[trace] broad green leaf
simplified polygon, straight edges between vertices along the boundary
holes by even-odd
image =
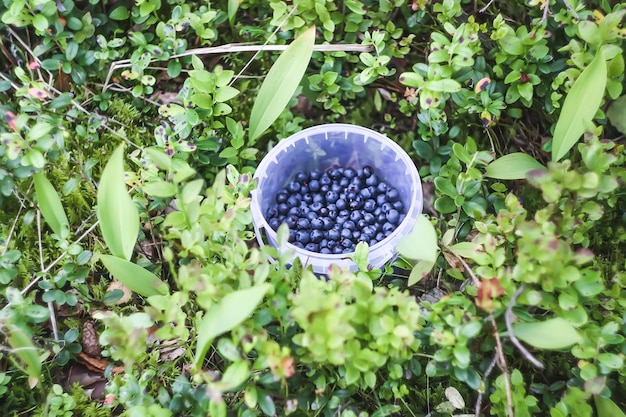
[[[475,254],[483,251],[482,245],[474,242],[460,242],[450,246],[450,250],[451,250],[457,255],[466,258],[472,259]]]
[[[611,124],[619,131],[623,134],[626,134],[626,95],[623,95],[614,101],[609,107],[606,114]]]
[[[228,0],[228,10],[227,10],[229,22],[231,26],[234,24],[235,17],[240,4],[241,0]]]
[[[207,311],[202,320],[197,326],[196,333],[198,338],[197,347],[194,363],[196,367],[200,366],[214,338],[223,334],[231,330],[248,318],[251,315],[262,300],[265,294],[270,288],[270,284],[265,284],[229,293]]]
[[[254,142],[278,117],[287,105],[295,92],[309,64],[315,40],[315,27],[314,25],[291,43],[272,66],[265,79],[255,100],[250,117],[250,141]]]
[[[69,231],[69,222],[63,207],[59,196],[56,190],[49,180],[41,172],[34,175],[34,182],[39,208],[44,218],[55,234],[62,237],[62,231],[65,227]]]
[[[104,239],[112,254],[120,258],[130,260],[139,231],[139,216],[137,208],[129,195],[125,185],[123,163],[123,145],[120,145],[113,153],[103,172],[98,189],[97,198],[97,214],[100,224],[100,228]]]
[[[412,269],[408,279],[407,286],[411,286],[415,284],[424,278],[431,271],[435,264],[435,263],[430,261],[422,260],[417,263]]]
[[[250,377],[251,373],[248,362],[241,360],[230,364],[227,369],[226,369],[217,385],[222,392],[232,391],[243,384]]]
[[[142,187],[145,193],[152,197],[165,198],[173,197],[178,192],[177,187],[173,184],[168,182],[162,181],[145,183]]]
[[[99,258],[114,278],[119,281],[131,290],[143,296],[147,297],[155,295],[165,295],[169,293],[169,289],[166,283],[159,279],[156,275],[142,267],[124,259],[109,255],[101,254]]]
[[[519,179],[526,179],[528,172],[536,169],[545,170],[544,166],[529,155],[524,153],[511,153],[495,160],[486,167],[485,176],[500,179],[510,180]]]
[[[607,66],[601,50],[580,75],[565,98],[561,112],[555,128],[552,146],[552,160],[558,161],[573,147],[585,130],[585,126],[591,122],[601,103],[605,90],[607,79]]]
[[[419,217],[414,228],[411,233],[401,238],[396,249],[400,255],[413,260],[435,262],[437,258],[438,248],[436,231],[426,216],[422,214]]]
[[[610,399],[604,398],[598,395],[595,395],[594,398],[595,405],[597,412],[598,417],[626,417],[626,414]]]
[[[21,362],[19,365],[29,377],[29,383],[32,389],[37,384],[41,375],[41,361],[37,350],[32,341],[32,338],[27,335],[21,328],[10,324],[4,331],[7,336],[7,339],[9,344]]]
[[[461,91],[461,84],[455,80],[451,79],[444,79],[442,80],[427,81],[424,85],[424,88],[432,91],[443,92],[447,92],[451,93]]]
[[[521,340],[539,349],[554,350],[565,349],[575,344],[580,342],[582,338],[577,330],[567,321],[561,318],[554,318],[542,322],[524,323],[520,322],[513,324],[513,329],[516,336]]]

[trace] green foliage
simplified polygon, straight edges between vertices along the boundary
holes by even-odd
[[[500,2],[478,12],[472,2],[302,0],[297,2],[152,0],[104,2],[5,0],[0,5],[0,405],[5,414],[106,416],[237,415],[451,415],[478,411],[481,415],[620,416],[625,407],[626,261],[622,249],[626,243],[626,152],[623,144],[624,6],[618,2]],[[275,248],[255,246],[249,197],[255,186],[252,175],[260,157],[282,137],[328,120],[371,126],[393,138],[414,157],[424,180],[424,212],[413,232],[398,245],[399,259],[380,270],[369,269],[365,244],[353,254],[360,271],[352,273],[335,268],[321,278]],[[66,386],[54,377],[68,370],[83,349],[84,323],[94,317],[107,380],[106,401],[89,399],[83,386]],[[237,52],[263,46],[290,45],[283,54]],[[127,300],[108,284],[115,279],[137,294]],[[109,372],[122,363],[124,373]]]

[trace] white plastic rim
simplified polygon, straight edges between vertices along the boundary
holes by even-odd
[[[258,242],[262,246],[268,244],[277,248],[282,253],[290,249],[299,258],[304,266],[311,265],[314,273],[325,274],[333,264],[356,271],[357,267],[351,258],[352,254],[323,254],[305,250],[288,243],[278,247],[276,233],[269,225],[265,217],[268,208],[273,205],[276,193],[292,180],[297,171],[309,172],[317,168],[323,170],[335,166],[350,167],[356,169],[369,165],[373,167],[376,175],[389,185],[398,189],[406,211],[404,220],[388,237],[369,248],[369,264],[376,268],[381,267],[396,254],[396,247],[400,238],[411,232],[423,208],[423,197],[420,177],[413,162],[405,151],[397,144],[385,136],[368,128],[346,124],[325,124],[303,130],[279,142],[265,157],[258,166],[254,176],[257,182],[257,187],[252,193],[251,209],[254,227]]]

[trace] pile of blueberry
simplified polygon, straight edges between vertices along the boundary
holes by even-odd
[[[397,189],[381,180],[369,165],[359,169],[335,167],[323,171],[316,169],[309,173],[301,172],[296,173],[295,178],[276,194],[275,203],[267,211],[266,218],[271,228],[276,231],[283,222],[289,226],[289,241],[296,246],[314,252],[325,254],[339,254],[353,252],[357,243],[362,241],[371,246],[389,236],[405,218],[405,209]]]

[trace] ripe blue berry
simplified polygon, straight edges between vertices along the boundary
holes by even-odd
[[[287,189],[290,193],[294,194],[299,192],[301,187],[301,184],[296,181],[293,181],[288,184]]]

